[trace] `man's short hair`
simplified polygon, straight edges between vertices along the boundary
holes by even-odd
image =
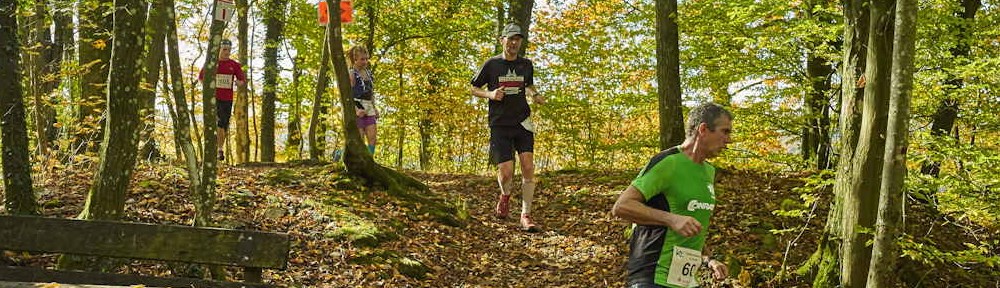
[[[232,42],[230,40],[226,39],[222,39],[221,41],[221,45],[224,46],[232,46]]]
[[[715,121],[721,116],[726,116],[729,120],[733,120],[732,114],[721,106],[713,103],[706,103],[696,107],[689,111],[688,118],[685,127],[686,133],[686,137],[690,138],[694,137],[699,125],[703,123],[707,124],[708,129],[712,131],[716,129]]]

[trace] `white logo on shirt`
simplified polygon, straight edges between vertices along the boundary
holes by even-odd
[[[517,75],[513,69],[509,69],[506,75],[498,77],[499,86],[504,89],[505,94],[516,94],[520,93],[521,86],[524,81],[524,76]]]
[[[692,200],[688,203],[687,207],[687,211],[693,212],[700,209],[703,210],[707,210],[711,211],[714,210],[714,204],[708,203],[700,202],[697,200]]]

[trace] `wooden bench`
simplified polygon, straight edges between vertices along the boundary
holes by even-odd
[[[53,282],[71,284],[130,285],[143,285],[151,287],[273,287],[262,283],[262,269],[285,269],[289,250],[289,238],[287,234],[225,229],[106,221],[91,221],[23,216],[0,215],[0,250],[54,253],[136,259],[171,261],[215,265],[244,267],[244,283],[219,281],[191,278],[172,278],[106,273],[52,270],[22,267],[0,266],[0,281],[19,282]]]

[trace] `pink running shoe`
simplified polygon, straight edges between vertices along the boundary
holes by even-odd
[[[522,228],[523,231],[530,232],[540,232],[541,230],[532,220],[530,215],[526,214],[521,214],[520,220]]]
[[[496,216],[499,218],[508,218],[510,210],[509,204],[510,200],[510,194],[501,194],[498,201],[497,205],[495,209]]]

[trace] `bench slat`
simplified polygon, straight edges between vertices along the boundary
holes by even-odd
[[[105,221],[99,221],[5,215],[0,216],[0,249],[20,251],[58,253],[140,259],[175,261],[195,263],[278,269],[285,269],[289,250],[289,238],[287,234],[227,229]]]
[[[32,268],[0,266],[0,280],[12,282],[36,282],[45,283],[54,282],[62,284],[91,284],[128,286],[140,284],[149,287],[193,287],[256,288],[273,287],[272,285],[249,283],[224,282],[204,279],[169,277],[165,278],[127,274],[118,274],[91,272],[65,271],[38,269]]]

